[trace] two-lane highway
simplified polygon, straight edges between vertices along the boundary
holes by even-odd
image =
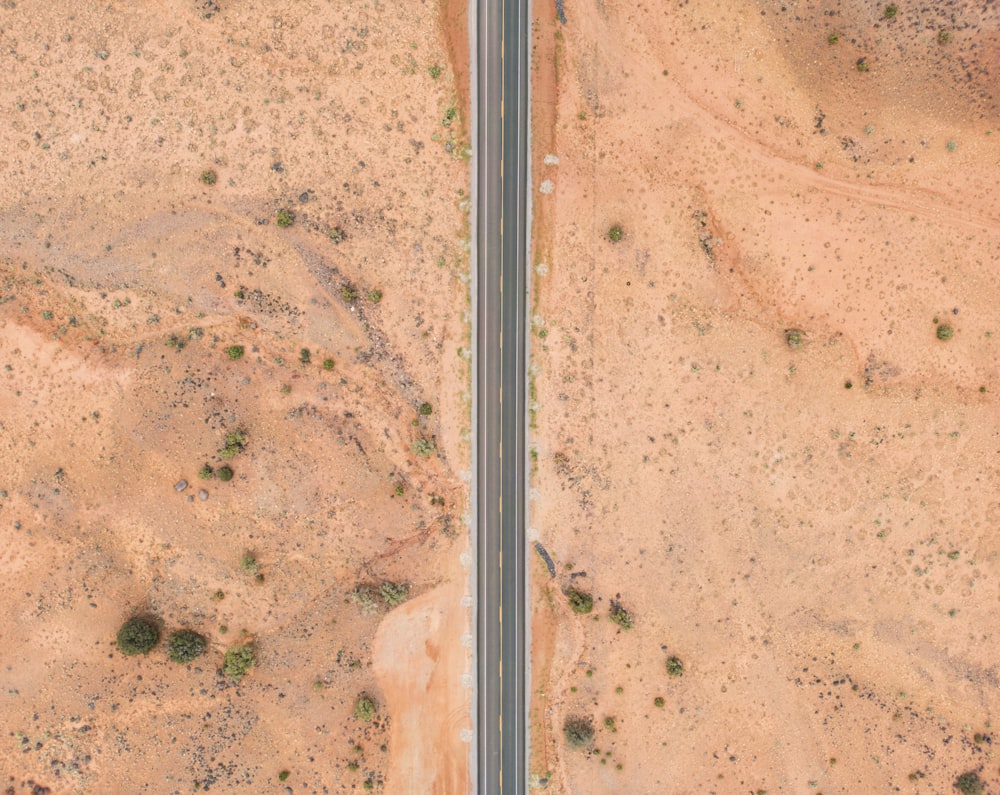
[[[478,0],[472,52],[476,67],[473,108],[475,116],[474,176],[475,236],[474,355],[475,479],[477,574],[477,783],[479,795],[521,795],[527,792],[525,566],[525,402],[526,387],[525,330],[528,235],[527,195],[528,173],[528,61],[529,5],[527,0]]]

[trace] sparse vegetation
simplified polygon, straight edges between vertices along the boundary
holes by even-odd
[[[563,731],[567,744],[572,748],[583,748],[589,745],[593,741],[594,735],[594,730],[592,722],[588,717],[571,715],[566,718],[564,722]]]
[[[593,598],[591,594],[569,587],[566,591],[566,595],[571,608],[575,613],[582,614],[586,614],[591,612],[593,608]]]
[[[786,342],[789,348],[796,349],[802,346],[803,336],[803,331],[796,329],[788,329],[785,334]]]
[[[176,663],[185,664],[189,663],[204,653],[206,646],[206,639],[198,633],[187,629],[182,629],[174,632],[168,637],[167,646],[169,658]]]
[[[370,289],[367,294],[368,300],[373,304],[377,304],[382,300],[383,294],[380,290],[376,289]]]
[[[936,333],[937,339],[944,341],[951,339],[954,333],[953,327],[948,324],[941,323],[937,326]]]
[[[665,699],[660,696],[655,697],[653,702],[655,707],[660,708],[664,707],[665,703]]]
[[[227,355],[230,360],[238,360],[242,358],[244,354],[244,350],[243,346],[237,345],[231,345],[226,350]]]
[[[622,226],[618,224],[614,224],[609,230],[608,235],[608,239],[612,242],[618,242],[622,240],[624,232]]]
[[[860,57],[856,62],[856,67],[859,72],[869,72],[870,67],[865,57]]]
[[[217,175],[214,170],[206,169],[200,174],[200,181],[204,184],[210,186],[216,184],[217,180]]]
[[[433,413],[433,409],[432,405],[428,402],[424,402],[419,406],[418,413],[423,416],[429,416]]]
[[[674,677],[681,677],[684,673],[684,666],[682,661],[676,656],[670,656],[666,662],[666,669],[669,676]]]
[[[283,782],[287,780],[290,775],[290,771],[286,770],[281,770],[278,775],[278,780]]]
[[[408,599],[410,588],[408,584],[385,581],[380,586],[380,594],[386,605],[393,607],[400,605]]]
[[[116,640],[118,649],[127,656],[133,656],[141,654],[146,654],[154,648],[159,641],[160,634],[159,628],[153,620],[143,617],[135,617],[125,622],[118,631]]]
[[[328,235],[331,241],[337,244],[345,240],[346,236],[344,230],[337,226],[335,226],[328,231]]]
[[[259,564],[255,556],[252,552],[248,551],[241,556],[239,563],[240,568],[247,574],[256,575],[259,571]]]
[[[301,364],[305,365],[309,365],[311,362],[311,351],[307,348],[302,348],[300,351],[300,355],[299,359]]]
[[[286,208],[278,210],[276,217],[276,223],[281,228],[285,228],[289,227],[294,223],[295,217],[294,213],[290,210]]]
[[[220,450],[220,454],[223,459],[230,460],[240,453],[244,451],[246,445],[247,437],[246,433],[241,430],[227,432],[224,439],[224,445]]]
[[[890,20],[896,17],[898,13],[898,6],[895,4],[890,4],[885,7],[884,12],[884,17],[886,20]]]
[[[340,295],[341,299],[345,304],[350,305],[354,304],[357,300],[358,295],[356,289],[349,283],[344,283],[340,289]]]
[[[951,35],[951,31],[943,29],[937,33],[937,39],[938,43],[942,45],[946,44],[950,41]]]
[[[223,663],[223,673],[235,682],[239,682],[256,664],[256,653],[251,642],[230,647],[225,653]]]
[[[353,714],[357,718],[364,721],[371,721],[377,711],[377,705],[373,698],[366,693],[362,692],[358,697],[355,703]]]
[[[442,69],[439,65],[435,64],[427,68],[431,78],[435,80],[439,78],[442,72]]]
[[[428,458],[435,452],[436,446],[432,440],[421,437],[413,441],[412,448],[415,455],[422,458]]]
[[[978,774],[973,771],[969,771],[958,776],[953,785],[963,795],[982,795],[985,791],[985,787]]]
[[[633,624],[633,620],[631,615],[618,601],[612,601],[610,607],[610,617],[612,621],[623,629],[627,630],[632,628]]]
[[[234,475],[234,472],[231,467],[224,465],[217,470],[215,474],[218,479],[223,482],[231,481]]]
[[[829,45],[834,45],[838,43],[840,39],[840,35],[835,32],[828,35],[827,40]]]
[[[198,476],[200,479],[207,480],[211,479],[214,475],[214,471],[212,466],[207,462],[198,470]]]
[[[617,731],[615,718],[613,716],[609,716],[604,718],[604,726],[608,731],[615,732]]]
[[[328,358],[323,360],[323,369],[327,371],[332,371],[335,366],[335,362],[333,358]]]

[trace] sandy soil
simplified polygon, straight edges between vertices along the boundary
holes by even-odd
[[[440,791],[468,790],[469,671],[467,582],[468,356],[467,161],[449,47],[434,4],[176,1],[79,4],[18,0],[1,7],[0,170],[7,188],[0,202],[0,581],[2,669],[0,788],[12,793],[412,792],[407,776],[446,783]],[[156,615],[166,631],[186,626],[208,636],[208,652],[189,666],[170,663],[162,644],[146,657],[126,658],[113,647],[118,626],[136,612]],[[363,611],[350,596],[359,583],[408,582],[412,603]],[[259,665],[237,686],[219,670],[226,647],[253,640]],[[406,748],[414,721],[434,737],[435,755]],[[245,431],[246,447],[227,463],[219,455],[228,431]],[[371,723],[353,718],[354,700],[364,690],[379,704]],[[204,463],[236,472],[230,482],[197,477]],[[245,550],[257,557],[263,583],[239,568]],[[425,676],[420,692],[403,686],[406,671]],[[294,224],[278,227],[280,209],[292,211]]]
[[[995,619],[1000,590],[997,341],[1000,139],[995,72],[1000,16],[992,6],[961,2],[921,9],[902,3],[891,20],[881,4],[856,2],[631,4],[601,0],[567,8],[565,27],[539,7],[534,46],[535,250],[532,388],[533,534],[556,562],[553,578],[539,556],[533,566],[532,780],[547,791],[571,793],[949,793],[958,775],[974,771],[992,792],[1000,787],[993,730],[1000,706]],[[596,735],[583,749],[568,748],[562,728],[570,715],[591,719]],[[563,593],[571,585],[594,596],[593,614],[573,614]],[[608,620],[616,600],[632,615],[630,631]],[[683,675],[668,676],[667,659],[682,660]],[[607,238],[615,223],[624,229],[619,243]]]

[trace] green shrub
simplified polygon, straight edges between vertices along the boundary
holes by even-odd
[[[246,432],[240,430],[227,432],[224,438],[224,445],[220,450],[220,454],[223,459],[230,460],[245,449],[247,438]]]
[[[428,71],[432,79],[437,79],[441,75],[442,69],[440,65],[436,64],[428,67]]]
[[[859,72],[865,72],[869,71],[870,67],[865,57],[860,57],[856,62],[856,67]]]
[[[203,184],[208,185],[212,185],[216,184],[217,180],[217,175],[215,171],[209,169],[202,172],[200,176],[200,180]]]
[[[829,45],[834,45],[838,43],[840,38],[839,34],[834,32],[828,35],[827,40]]]
[[[345,304],[351,305],[355,303],[358,297],[357,290],[349,283],[344,283],[340,289],[340,297]]]
[[[964,795],[982,795],[985,791],[985,787],[976,772],[969,771],[958,776],[953,785],[955,789],[957,789]]]
[[[435,443],[431,440],[421,437],[413,441],[412,447],[414,454],[422,458],[428,458],[435,452],[436,448]]]
[[[169,658],[176,663],[185,664],[189,663],[204,653],[206,646],[206,639],[201,635],[191,630],[181,629],[171,634],[167,642],[167,646]]]
[[[950,40],[951,36],[951,32],[947,30],[943,29],[938,32],[937,39],[938,43],[942,45],[947,44]]]
[[[615,224],[609,229],[608,238],[612,242],[620,242],[623,238],[623,229],[620,224]]]
[[[333,358],[328,358],[323,361],[323,369],[327,371],[332,371],[335,366],[335,362]]]
[[[288,779],[290,775],[290,771],[286,770],[279,771],[278,777],[279,781],[284,781]]]
[[[238,682],[256,665],[256,656],[254,648],[251,642],[230,647],[225,654],[223,664],[223,670],[226,676]]]
[[[593,608],[593,598],[591,594],[572,588],[570,588],[565,592],[571,608],[575,612],[581,614],[586,614],[591,612]]]
[[[303,365],[307,365],[311,363],[311,351],[307,348],[302,348],[300,351],[300,361]]]
[[[370,289],[367,294],[368,299],[371,303],[376,304],[380,302],[383,296],[383,294],[380,290],[376,289]]]
[[[234,473],[231,467],[224,465],[217,470],[215,474],[220,481],[227,482],[232,480]]]
[[[631,629],[633,625],[633,620],[631,615],[618,601],[613,601],[610,606],[610,616],[611,620],[625,630]]]
[[[665,701],[663,697],[658,696],[654,698],[654,706],[661,708],[665,706]]]
[[[339,227],[335,226],[329,230],[328,235],[332,242],[338,244],[343,241],[346,237],[345,232]]]
[[[428,402],[424,402],[419,406],[418,413],[422,416],[429,416],[433,413],[433,409],[432,405]]]
[[[898,13],[898,6],[894,4],[890,4],[885,7],[884,14],[884,18],[888,20],[895,18]]]
[[[206,463],[198,470],[198,478],[205,480],[211,479],[214,475],[214,471],[210,464]]]
[[[363,583],[356,586],[351,595],[353,601],[358,605],[362,612],[368,614],[373,612],[378,609],[381,598],[380,588],[374,584],[368,583]]]
[[[674,677],[679,677],[683,675],[684,671],[684,666],[681,660],[675,656],[670,656],[666,662],[666,669],[669,676]]]
[[[604,719],[604,728],[612,732],[616,732],[616,721],[613,716],[609,716]]]
[[[289,227],[294,223],[295,217],[293,212],[286,208],[278,210],[276,218],[277,225],[281,228],[285,228]]]
[[[803,339],[803,331],[796,329],[787,329],[785,335],[787,346],[793,349],[796,349],[801,347]]]
[[[936,335],[939,340],[946,341],[952,338],[954,331],[952,326],[943,323],[938,325],[936,331]]]
[[[566,718],[564,722],[563,733],[568,745],[572,748],[583,748],[589,745],[593,741],[594,735],[594,729],[590,718],[582,716],[577,716],[573,715]]]
[[[353,716],[364,721],[370,721],[375,715],[377,711],[377,705],[373,698],[366,693],[362,692],[358,697],[355,703]]]
[[[394,607],[400,605],[408,599],[410,589],[408,584],[402,583],[396,583],[389,581],[384,581],[380,587],[380,594],[382,598],[389,607]]]
[[[239,563],[240,568],[247,574],[257,574],[259,571],[259,564],[255,556],[252,552],[248,551],[241,556]]]
[[[123,624],[117,634],[117,646],[122,653],[128,656],[146,654],[156,646],[160,637],[159,629],[152,619],[141,617],[134,617]]]
[[[226,350],[227,355],[230,360],[238,360],[242,358],[244,354],[244,350],[243,346],[237,345],[231,345]]]

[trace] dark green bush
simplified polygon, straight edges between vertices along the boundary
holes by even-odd
[[[241,430],[227,432],[224,438],[224,445],[220,452],[221,457],[227,460],[231,460],[245,449],[247,438],[246,433]]]
[[[942,323],[937,326],[936,335],[939,340],[946,341],[952,338],[954,331],[953,327],[947,324]]]
[[[307,365],[311,363],[311,351],[307,348],[302,348],[300,351],[300,361],[303,365]]]
[[[654,698],[654,706],[661,708],[665,706],[665,701],[663,697],[658,696]]]
[[[191,630],[184,629],[176,631],[169,636],[167,646],[169,658],[174,662],[184,664],[189,663],[204,653],[206,646],[206,639],[201,635]]]
[[[201,173],[200,180],[204,185],[212,185],[216,184],[217,180],[217,173],[213,170],[205,170]]]
[[[327,371],[332,371],[335,366],[335,362],[333,358],[328,358],[323,361],[323,369]]]
[[[432,405],[428,402],[423,402],[419,407],[418,411],[420,415],[425,416],[429,416],[433,413],[433,409]]]
[[[593,598],[591,594],[580,591],[574,588],[569,588],[566,592],[566,596],[573,611],[580,614],[586,614],[591,612],[593,608]]]
[[[957,789],[964,795],[982,795],[985,791],[985,787],[983,783],[976,772],[970,771],[959,775],[952,786]]]
[[[666,667],[668,675],[672,677],[679,677],[683,675],[684,671],[684,666],[681,660],[675,656],[670,656],[666,662]]]
[[[579,716],[569,716],[565,719],[563,728],[564,736],[568,744],[572,748],[583,748],[587,746],[593,741],[594,735],[594,730],[593,725],[589,717]]]
[[[610,619],[624,629],[628,630],[632,628],[633,622],[631,614],[617,601],[613,601],[610,606]]]
[[[293,212],[286,208],[278,210],[276,217],[277,225],[282,228],[286,228],[290,226],[294,223],[295,217]]]
[[[252,644],[248,643],[230,647],[225,654],[223,664],[223,671],[228,677],[237,682],[243,678],[256,663],[256,655]]]
[[[358,295],[357,290],[350,283],[344,283],[340,289],[340,297],[345,304],[351,305],[356,302]]]
[[[232,360],[238,360],[242,358],[244,354],[244,350],[243,346],[237,345],[231,345],[226,350],[228,358]]]
[[[355,703],[353,716],[364,721],[370,721],[375,715],[377,711],[377,705],[373,698],[366,693],[362,692],[358,697]]]
[[[146,654],[156,646],[160,637],[159,629],[152,619],[141,617],[134,617],[123,624],[117,634],[117,646],[123,654],[130,656]]]
[[[215,472],[216,477],[221,481],[226,482],[232,480],[234,473],[231,467],[224,465]]]
[[[620,242],[623,238],[623,229],[620,224],[615,224],[609,229],[608,238],[612,242]]]

